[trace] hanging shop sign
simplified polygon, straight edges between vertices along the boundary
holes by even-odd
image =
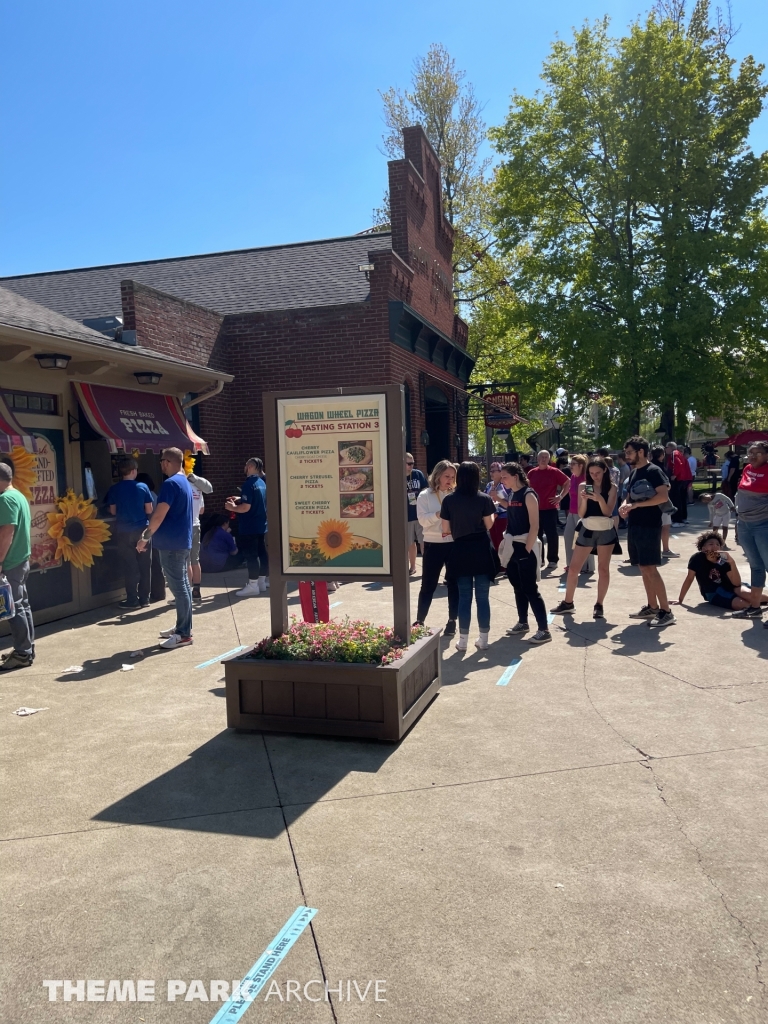
[[[283,573],[299,577],[312,567],[315,572],[330,571],[337,575],[390,575],[389,526],[389,497],[387,467],[386,398],[385,394],[335,394],[327,397],[277,400],[277,409]]]
[[[503,429],[509,429],[522,420],[519,414],[519,395],[515,392],[490,394],[484,397],[485,405],[485,426],[490,428]]]

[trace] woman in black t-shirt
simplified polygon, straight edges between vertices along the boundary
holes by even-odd
[[[514,590],[518,614],[518,623],[507,632],[514,637],[528,631],[528,610],[530,605],[537,622],[537,632],[528,639],[528,643],[539,644],[550,642],[552,637],[548,627],[546,608],[538,588],[538,574],[540,562],[538,552],[539,506],[537,494],[529,485],[527,474],[517,463],[507,463],[502,467],[501,478],[509,497],[507,534],[513,539],[513,553],[507,565],[507,576]]]
[[[495,556],[488,532],[494,521],[495,506],[489,495],[480,492],[480,479],[479,468],[475,462],[464,462],[458,467],[455,491],[444,498],[441,506],[442,532],[444,536],[452,535],[453,541],[447,554],[447,569],[456,581],[458,588],[458,607],[459,637],[455,645],[457,650],[466,651],[471,620],[472,597],[474,592],[477,609],[479,637],[474,645],[480,650],[487,649],[490,624],[490,610],[489,593],[490,583],[497,570]]]
[[[741,596],[741,581],[738,569],[730,553],[723,551],[721,535],[714,531],[708,531],[701,534],[697,540],[697,553],[690,558],[688,565],[688,574],[682,585],[677,603],[682,605],[692,584],[696,580],[703,598],[714,606],[736,611],[750,606],[750,601]]]

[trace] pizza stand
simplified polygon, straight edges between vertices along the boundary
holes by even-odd
[[[392,584],[394,631],[407,648],[401,658],[388,665],[252,658],[253,646],[225,663],[227,725],[238,730],[321,734],[398,741],[423,712],[440,688],[440,630],[408,646],[411,625],[407,550],[404,389],[400,385],[373,389],[346,388],[267,393],[263,396],[268,499],[271,627],[274,638],[289,629],[287,590],[290,581],[373,581]]]

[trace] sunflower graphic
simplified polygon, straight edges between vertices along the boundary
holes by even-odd
[[[353,547],[353,539],[349,532],[349,524],[332,519],[323,522],[318,526],[317,543],[319,550],[326,559],[333,559],[350,551]]]
[[[63,558],[80,570],[93,565],[93,558],[103,555],[103,543],[110,538],[110,530],[108,524],[96,518],[96,508],[90,499],[84,499],[83,495],[76,496],[72,490],[68,490],[66,494],[57,500],[56,507],[58,511],[46,514],[50,525],[48,534],[57,540],[56,559]]]
[[[37,481],[37,465],[36,456],[22,447],[14,446],[9,459],[13,467],[13,485],[16,490],[20,491],[30,503],[32,499],[32,488]]]
[[[185,450],[183,464],[184,473],[187,477],[194,472],[196,461],[196,454],[189,450]]]

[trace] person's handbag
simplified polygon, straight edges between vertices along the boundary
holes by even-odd
[[[15,607],[11,585],[5,575],[0,575],[0,621],[8,620],[15,617]]]

